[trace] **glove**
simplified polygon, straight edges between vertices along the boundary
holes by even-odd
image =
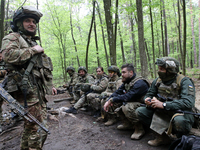
[[[91,84],[89,83],[84,83],[83,85],[82,83],[81,90],[84,92],[88,92],[90,90]]]

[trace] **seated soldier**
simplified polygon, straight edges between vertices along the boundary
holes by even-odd
[[[87,100],[88,102],[91,106],[94,111],[94,116],[95,118],[100,116],[101,102],[99,98],[98,97],[102,92],[106,90],[108,83],[108,78],[107,80],[108,76],[104,73],[103,67],[98,67],[96,70],[97,76],[96,74],[97,78],[95,80],[95,84],[91,84],[90,89],[91,90],[93,91],[87,95]]]
[[[4,78],[6,75],[7,71],[5,69],[5,62],[3,60],[2,56],[2,52],[0,52],[0,84],[4,79]],[[3,99],[0,98],[0,134],[2,131],[2,127],[1,126],[3,119],[2,112],[2,108],[1,108],[3,104]]]
[[[95,80],[96,82],[94,84],[88,83],[82,85],[81,90],[82,90],[87,93],[88,95],[83,95],[74,106],[64,112],[71,113],[77,113],[77,109],[81,108],[85,103],[86,101],[86,97],[84,96],[87,96],[88,100],[88,101],[92,106],[95,110],[96,108],[96,114],[94,116],[95,118],[97,114],[98,116],[97,112],[100,108],[100,100],[95,98],[95,96],[100,95],[100,93],[106,89],[108,82],[107,76],[106,78],[102,67],[98,67],[96,70],[97,74],[97,79]],[[89,90],[90,92],[88,92]],[[90,93],[90,96],[89,94]]]
[[[101,103],[101,107],[103,110],[103,107],[106,102],[107,98],[111,96],[122,84],[122,79],[120,78],[121,74],[119,68],[117,66],[113,65],[111,66],[109,66],[108,69],[109,77],[108,86],[105,92],[101,93],[100,99],[101,98],[102,98]],[[116,103],[112,106],[112,110],[110,107],[108,112],[102,111],[101,112],[101,117],[96,120],[98,121],[102,119],[108,119],[106,123],[105,121],[105,125],[108,126],[113,124],[117,122],[117,115],[114,111],[114,110],[122,105],[122,103]]]
[[[116,103],[123,103],[122,108],[121,106],[124,118],[123,116],[123,124],[118,126],[117,129],[121,130],[128,129],[135,129],[134,133],[132,134],[131,139],[139,139],[143,136],[145,132],[142,125],[136,115],[135,111],[140,105],[142,101],[141,100],[148,90],[149,86],[149,84],[146,80],[141,77],[136,77],[136,73],[134,72],[134,68],[132,64],[126,64],[121,67],[122,79],[123,84],[109,97],[107,101],[104,105],[104,110],[107,112],[112,105]]]
[[[81,91],[81,85],[84,83],[94,83],[94,77],[91,75],[87,73],[87,71],[86,67],[82,66],[80,66],[78,70],[78,77],[75,85],[73,91],[73,99],[75,100],[70,103],[73,104],[77,102],[81,97],[84,93]]]
[[[74,89],[73,89],[75,85],[76,84],[78,79],[78,75],[75,71],[75,68],[71,66],[69,66],[68,68],[67,66],[66,72],[69,74],[70,78],[67,83],[62,86],[65,88],[67,88],[68,91],[71,96],[73,97],[73,93]]]
[[[160,59],[157,59],[156,64],[158,67],[158,73],[159,77],[155,79],[152,83],[150,88],[148,92],[144,98],[145,104],[149,107],[139,107],[136,111],[137,117],[138,115],[139,120],[156,132],[156,139],[148,141],[148,144],[152,146],[158,146],[164,144],[168,144],[171,142],[168,135],[175,134],[179,139],[183,135],[188,134],[194,122],[194,117],[190,114],[179,114],[174,112],[174,110],[191,111],[194,106],[195,102],[195,88],[193,82],[189,78],[177,73],[179,72],[179,63],[176,59],[169,57],[164,57]],[[165,132],[168,128],[168,130],[165,134]]]

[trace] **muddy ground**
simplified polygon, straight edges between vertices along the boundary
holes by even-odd
[[[153,132],[147,129],[145,136],[140,140],[131,140],[130,137],[134,130],[124,131],[120,131],[115,128],[122,122],[120,122],[110,127],[104,126],[104,122],[96,122],[96,119],[91,116],[89,112],[78,111],[80,112],[76,115],[70,114],[63,114],[55,115],[56,118],[52,119],[48,119],[48,128],[52,134],[49,134],[43,148],[45,150],[132,150],[130,149],[139,150],[167,150],[169,145],[154,147],[148,145],[147,141],[154,138],[155,136]],[[11,128],[6,130],[0,134],[0,150],[19,150],[20,139],[23,129],[23,121],[19,121],[15,126]],[[66,92],[65,94],[61,94],[54,96],[48,97],[49,101],[48,106],[55,109],[63,107],[70,107],[70,100],[64,100],[60,102],[54,102],[54,100],[62,99],[69,96]],[[199,90],[200,80],[194,79],[195,84],[197,93],[196,94],[196,105],[199,109],[200,103],[200,97],[199,99],[200,88]],[[58,119],[58,121],[55,120]]]

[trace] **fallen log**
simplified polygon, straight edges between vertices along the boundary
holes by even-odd
[[[58,102],[69,100],[73,100],[73,97],[70,97],[66,98],[58,99],[54,100],[55,103]]]

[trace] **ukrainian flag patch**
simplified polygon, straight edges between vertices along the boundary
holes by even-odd
[[[191,93],[192,91],[193,93],[194,89],[192,85],[188,85],[188,88]]]

